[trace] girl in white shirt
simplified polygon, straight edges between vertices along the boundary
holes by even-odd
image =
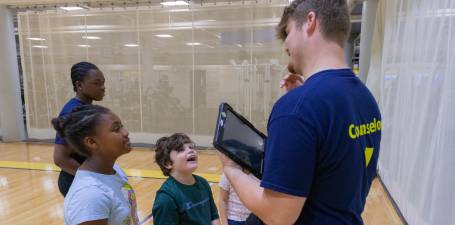
[[[131,151],[131,145],[128,137],[129,133],[123,126],[119,117],[108,109],[101,106],[91,105],[84,105],[76,108],[70,113],[52,120],[54,128],[78,154],[87,157],[76,172],[75,178],[64,201],[64,217],[66,225],[139,225],[135,194],[125,174],[119,166],[115,165],[116,160],[122,155]]]
[[[242,203],[233,188],[230,184],[228,180],[223,173],[219,185],[220,189],[219,190],[219,204],[220,218],[223,225],[246,225],[246,221],[247,217],[251,214],[251,211],[246,208]],[[257,180],[251,173],[250,176]]]

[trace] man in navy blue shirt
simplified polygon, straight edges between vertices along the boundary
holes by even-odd
[[[364,209],[366,198],[372,182],[375,177],[381,137],[381,117],[376,101],[365,85],[358,79],[345,62],[343,48],[350,32],[350,19],[346,0],[295,0],[285,10],[278,28],[279,37],[283,40],[290,59],[290,65],[295,72],[304,76],[305,82],[300,86],[288,92],[275,103],[268,122],[268,136],[265,148],[265,158],[262,182],[257,182],[248,177],[236,164],[221,154],[220,158],[224,167],[223,171],[231,183],[241,200],[250,210],[267,224],[337,225],[363,225],[361,215]]]

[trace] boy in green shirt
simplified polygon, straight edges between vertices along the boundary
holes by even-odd
[[[204,178],[192,174],[197,168],[197,153],[194,149],[194,144],[190,138],[184,134],[177,133],[167,137],[163,137],[158,140],[156,144],[155,155],[155,160],[165,176],[169,176],[157,192],[152,210],[154,225],[220,225],[219,218],[216,206],[214,202],[210,186]]]

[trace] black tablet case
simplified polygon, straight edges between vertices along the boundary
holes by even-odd
[[[264,159],[264,146],[266,139],[265,135],[254,127],[250,122],[237,112],[227,103],[220,103],[219,110],[213,143],[214,147],[218,150],[223,153],[243,168],[247,170],[260,179],[261,179]],[[227,123],[236,121],[227,121],[229,113],[234,116],[244,125],[246,125],[251,133],[244,135],[257,135],[257,138],[262,138],[262,145],[250,146],[246,143],[244,143],[240,140],[234,139],[224,140],[225,129],[232,129],[233,127],[228,126]]]

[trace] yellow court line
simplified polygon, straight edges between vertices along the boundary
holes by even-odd
[[[7,161],[0,161],[0,168],[24,169],[35,170],[55,171],[58,172],[62,169],[53,164],[45,163],[29,162]],[[161,171],[157,170],[152,170],[130,169],[124,169],[127,176],[134,177],[152,178],[159,179],[165,179],[168,178],[164,176]],[[204,178],[208,181],[217,183],[220,179],[220,174],[202,173],[194,173]]]

